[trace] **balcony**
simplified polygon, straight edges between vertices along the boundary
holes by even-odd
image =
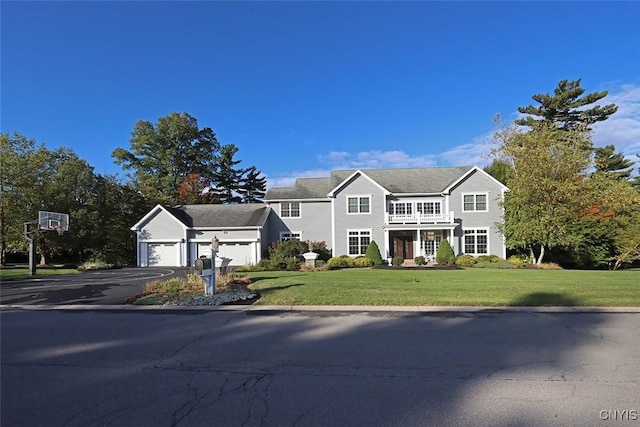
[[[452,211],[447,214],[446,213],[438,214],[423,214],[419,213],[407,214],[385,214],[385,218],[386,224],[452,224],[454,221],[454,213]]]

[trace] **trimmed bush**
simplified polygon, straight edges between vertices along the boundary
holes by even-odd
[[[468,254],[465,254],[458,256],[455,262],[456,265],[463,267],[473,267],[477,262],[476,258],[473,256]]]
[[[395,266],[401,266],[404,262],[404,258],[400,256],[397,256],[392,259],[392,265]]]
[[[507,262],[511,263],[513,265],[518,268],[523,268],[529,265],[530,265],[530,257],[526,256],[512,256],[507,259]]]
[[[354,267],[354,260],[348,256],[344,255],[339,257],[333,257],[328,260],[326,265],[331,269],[340,268],[350,268]]]
[[[516,268],[514,265],[506,261],[493,262],[489,261],[480,261],[482,262],[477,262],[474,266],[474,268],[480,268],[501,269],[512,269]]]
[[[418,256],[414,258],[414,261],[416,265],[421,266],[426,264],[426,260],[424,256]]]
[[[383,264],[383,260],[378,246],[374,239],[372,240],[368,246],[365,256],[366,258],[370,259],[373,263],[373,265],[381,265]]]
[[[501,260],[501,258],[496,255],[481,255],[477,257],[477,262],[497,262]]]
[[[443,240],[440,244],[437,251],[436,256],[436,262],[441,265],[452,265],[455,263],[456,257],[452,248],[447,240]]]
[[[372,267],[374,264],[373,260],[365,256],[366,257],[359,257],[353,260],[354,266],[358,268]]]

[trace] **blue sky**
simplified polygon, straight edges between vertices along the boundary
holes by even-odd
[[[518,107],[532,103],[531,94],[552,92],[559,80],[580,78],[587,92],[609,90],[607,101],[619,104],[620,111],[594,131],[595,145],[611,144],[632,157],[640,148],[640,2],[21,2],[1,1],[1,132],[20,132],[50,147],[69,146],[100,173],[125,175],[110,156],[115,147],[129,148],[130,133],[138,119],[154,122],[173,111],[193,114],[201,127],[212,127],[221,143],[236,143],[243,166],[255,165],[268,177],[270,185],[288,185],[298,176],[326,176],[332,168],[404,167],[484,164],[495,113],[514,119]]]

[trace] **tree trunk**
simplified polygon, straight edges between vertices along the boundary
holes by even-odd
[[[540,249],[540,253],[539,257],[536,262],[536,265],[540,266],[542,262],[545,252],[545,246],[543,245],[541,245]]]
[[[617,259],[613,267],[613,269],[614,271],[618,269],[622,264],[622,260],[621,259]]]
[[[536,263],[536,259],[533,248],[532,246],[529,246],[529,248],[531,264],[535,264]]]

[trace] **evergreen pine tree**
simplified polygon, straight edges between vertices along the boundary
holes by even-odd
[[[266,178],[262,175],[261,171],[257,170],[254,165],[246,170],[241,182],[238,192],[239,193],[243,203],[257,203],[261,201],[265,194],[266,190]]]
[[[241,180],[246,170],[235,168],[242,161],[233,159],[239,149],[233,144],[222,145],[220,151],[220,155],[217,159],[217,165],[216,169],[212,175],[212,180],[215,186],[212,191],[215,197],[219,199],[221,203],[228,204],[241,202],[241,198],[239,194]]]
[[[552,95],[548,94],[536,94],[531,97],[541,105],[537,106],[531,105],[525,107],[519,107],[518,112],[529,115],[514,122],[518,125],[533,127],[541,123],[552,123],[561,129],[573,130],[583,127],[587,128],[596,122],[605,120],[617,111],[618,107],[614,103],[602,106],[597,105],[590,108],[582,108],[600,100],[607,95],[608,91],[595,92],[582,96],[585,91],[580,85],[581,79],[570,81],[565,79],[559,82]]]
[[[615,153],[615,145],[607,145],[607,146],[594,149],[595,156],[594,163],[596,173],[605,173],[616,178],[627,180],[630,178],[635,162],[632,161],[626,158],[623,153]]]

